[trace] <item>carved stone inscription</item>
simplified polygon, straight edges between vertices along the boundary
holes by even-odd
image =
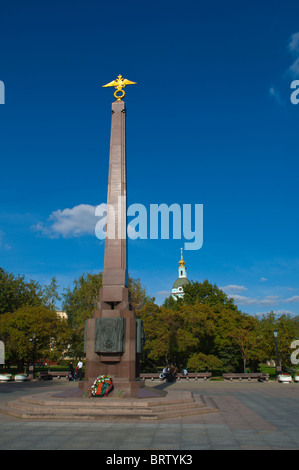
[[[103,354],[104,353],[123,353],[125,349],[125,318],[97,318],[95,326],[95,352]]]

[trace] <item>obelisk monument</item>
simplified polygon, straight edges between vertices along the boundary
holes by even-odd
[[[114,94],[116,101],[112,103],[112,112],[108,185],[105,247],[103,277],[96,311],[94,312],[93,317],[86,322],[85,335],[86,362],[85,375],[85,389],[89,388],[93,381],[100,375],[111,375],[115,391],[122,392],[126,396],[135,396],[140,386],[140,382],[136,377],[136,356],[138,347],[136,343],[138,332],[135,316],[129,305],[127,254],[127,192],[126,169],[126,110],[123,98],[125,94],[123,88],[127,85],[136,83],[125,79],[120,74],[117,79],[104,86],[113,86],[117,89]]]

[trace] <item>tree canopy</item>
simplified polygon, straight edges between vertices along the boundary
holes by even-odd
[[[278,331],[279,357],[284,366],[290,366],[291,344],[298,336],[298,322],[287,315],[276,316],[272,311],[259,319],[241,312],[232,299],[214,284],[206,280],[201,283],[196,281],[186,285],[184,298],[175,300],[171,296],[167,298],[162,306],[158,306],[139,279],[129,277],[129,299],[137,317],[143,320],[146,338],[143,354],[141,356],[143,370],[151,370],[171,363],[180,368],[186,368],[192,371],[207,370],[232,371],[257,370],[258,364],[269,359],[277,360],[273,332]],[[16,276],[0,268],[0,339],[5,342],[7,353],[12,360],[30,361],[32,350],[31,336],[35,334],[38,339],[36,346],[36,355],[50,357],[54,354],[60,355],[67,349],[72,358],[83,356],[85,321],[92,316],[97,304],[102,283],[102,273],[83,273],[62,295],[62,308],[67,314],[67,321],[63,321],[56,315],[57,303],[60,299],[56,277],[52,279],[49,285],[43,286],[32,280],[27,281],[24,276]]]
[[[37,282],[33,280],[26,281],[24,275],[15,275],[6,271],[0,267],[0,314],[14,311],[25,305],[36,306],[46,306],[55,310],[57,300],[61,300],[58,292],[58,285],[55,277],[53,277],[49,285],[42,286]]]
[[[62,355],[63,351],[67,349],[69,338],[69,333],[66,320],[60,318],[55,311],[43,306],[32,306],[26,305],[11,313],[6,313],[0,316],[0,338],[4,341],[9,360],[16,361],[31,362],[33,354],[33,338],[35,338],[35,359],[44,357],[49,358],[54,356],[58,357]]]
[[[273,332],[275,328],[279,331],[279,344],[280,356],[285,366],[290,364],[290,344],[296,337],[296,330],[293,322],[286,314],[277,318],[272,312],[259,319],[242,312],[236,306],[233,299],[229,298],[221,289],[206,280],[202,283],[192,282],[184,288],[185,294],[183,299],[174,300],[171,296],[165,300],[164,304],[160,307],[151,302],[147,303],[140,311],[139,315],[144,324],[146,339],[143,357],[143,368],[150,368],[172,363],[181,368],[185,367],[195,371],[210,369],[233,371],[257,370],[260,363],[269,359],[276,359],[275,347]]]
[[[25,281],[25,276],[16,276],[11,273],[9,273],[2,268],[0,268],[0,315],[8,312],[12,312],[24,305],[34,305],[32,306],[42,305],[42,293],[39,284],[33,280]]]
[[[193,305],[197,300],[201,303],[205,303],[215,307],[219,305],[223,306],[232,310],[237,310],[237,306],[235,304],[233,299],[228,297],[216,284],[213,285],[206,280],[205,279],[202,283],[198,282],[192,282],[184,287],[184,303],[188,305]]]

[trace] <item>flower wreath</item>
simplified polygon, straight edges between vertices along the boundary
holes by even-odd
[[[108,375],[101,375],[96,378],[91,387],[91,392],[90,397],[94,397],[101,396],[99,397],[107,396],[110,391],[112,390],[113,386],[112,378]]]

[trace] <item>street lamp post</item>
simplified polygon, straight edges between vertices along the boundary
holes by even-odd
[[[30,379],[34,379],[35,377],[35,356],[36,342],[37,340],[36,335],[37,334],[33,333],[31,339],[30,337],[30,341],[32,344],[32,357],[31,364],[29,367],[29,374],[28,378]]]
[[[275,329],[273,333],[274,337],[276,352],[276,379],[277,377],[281,371],[281,367],[280,363],[278,347],[278,341],[277,339],[278,335],[278,331],[276,330]]]

